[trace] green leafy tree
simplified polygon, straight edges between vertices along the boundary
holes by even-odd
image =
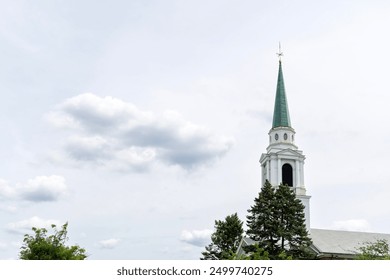
[[[218,220],[215,221],[215,232],[211,236],[211,244],[205,247],[205,251],[201,253],[203,256],[200,260],[215,260],[232,259],[235,253],[238,248],[239,243],[242,238],[243,234],[243,223],[238,217],[237,213],[227,216],[224,221]]]
[[[390,251],[388,241],[384,239],[380,239],[374,242],[366,242],[365,245],[358,248],[359,253],[356,258],[356,259],[361,260],[390,260]]]
[[[33,227],[34,235],[25,234],[24,238],[19,257],[23,260],[83,260],[87,258],[85,249],[81,248],[77,245],[70,246],[66,246],[65,243],[68,240],[67,235],[67,229],[68,223],[65,223],[59,231],[55,225],[50,225],[54,231],[54,235],[47,235],[47,229],[43,228],[37,228]]]
[[[251,249],[251,253],[246,255],[237,256],[236,254],[230,259],[235,260],[270,260],[270,258],[269,253],[262,248],[257,244],[253,244],[255,245],[250,245]],[[292,256],[288,256],[283,250],[277,257],[278,260],[293,260]]]
[[[255,201],[254,205],[248,210],[247,223],[248,228],[247,235],[258,244],[258,246],[268,253],[269,259],[309,259],[314,257],[309,249],[311,242],[306,228],[304,214],[304,207],[300,200],[296,198],[295,194],[291,188],[282,184],[275,190],[267,180]],[[245,250],[250,255],[256,253],[257,249],[252,246],[248,246]]]
[[[247,260],[270,260],[269,255],[269,253],[262,248],[259,244],[253,244],[255,245],[250,245],[251,250],[250,248],[251,253],[238,259]]]

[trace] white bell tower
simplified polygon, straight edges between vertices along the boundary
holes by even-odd
[[[305,157],[295,144],[295,131],[291,126],[287,101],[284,84],[281,59],[279,60],[279,68],[277,86],[272,127],[269,133],[269,144],[267,148],[267,152],[262,154],[260,160],[262,175],[262,186],[267,179],[273,187],[277,187],[282,183],[287,185],[294,189],[296,197],[300,199],[305,207],[306,230],[310,231],[310,196],[306,196],[306,190],[304,182],[304,163]],[[280,51],[278,54],[280,58],[282,54]]]

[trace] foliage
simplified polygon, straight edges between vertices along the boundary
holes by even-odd
[[[277,252],[277,244],[278,240],[277,231],[277,225],[274,220],[275,212],[276,212],[275,208],[276,206],[274,202],[275,198],[275,192],[271,184],[267,181],[261,190],[258,197],[255,199],[255,203],[248,212],[251,214],[247,216],[247,225],[248,227],[247,234],[251,239],[255,241],[263,248],[267,248],[268,253],[274,256]],[[252,252],[255,248],[247,247],[249,248]]]
[[[296,259],[309,259],[314,257],[310,252],[309,247],[311,244],[311,239],[309,238],[305,223],[304,214],[304,207],[300,200],[296,198],[295,194],[291,188],[282,184],[275,190],[267,180],[255,201],[254,205],[248,210],[247,223],[248,228],[247,235],[258,244],[258,246],[268,253],[268,257],[271,259],[291,258]],[[245,249],[249,256],[256,253],[256,249],[248,245]]]
[[[248,260],[270,260],[269,255],[270,254],[258,245],[260,244],[255,244],[247,247],[247,249],[250,249],[251,253],[247,255],[242,257],[241,259]]]
[[[269,253],[262,248],[257,244],[253,244],[255,245],[250,245],[246,248],[252,251],[248,254],[239,256],[235,255],[230,259],[235,260],[270,260]],[[278,255],[276,259],[281,260],[293,260],[292,256],[288,256],[285,251],[281,251]]]
[[[205,247],[205,251],[201,253],[203,256],[200,260],[215,260],[232,259],[238,247],[239,243],[242,238],[243,234],[243,223],[238,217],[237,213],[227,216],[224,221],[218,220],[215,221],[215,232],[211,236],[211,244]]]
[[[54,230],[54,234],[47,236],[47,229],[43,228],[37,228],[33,227],[34,235],[25,234],[23,242],[25,242],[21,248],[20,255],[20,259],[25,260],[83,260],[87,257],[85,249],[81,248],[77,245],[69,246],[65,246],[65,242],[68,240],[67,235],[67,229],[68,223],[65,223],[59,231],[55,225],[51,225],[52,229]]]
[[[358,248],[359,253],[356,258],[356,259],[361,260],[390,260],[390,250],[389,245],[387,240],[383,239],[379,239],[374,242],[368,242],[364,243],[365,245]]]

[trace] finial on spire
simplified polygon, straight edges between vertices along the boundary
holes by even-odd
[[[290,127],[291,129],[291,122],[290,122],[288,106],[287,101],[285,89],[282,68],[281,57],[283,54],[281,51],[281,47],[279,42],[279,51],[277,54],[279,57],[279,66],[276,92],[274,112],[273,120],[273,124],[272,128],[281,127]]]
[[[283,56],[283,52],[281,50],[281,44],[279,41],[279,52],[275,54],[277,54],[279,58],[279,60],[281,63],[281,57]]]

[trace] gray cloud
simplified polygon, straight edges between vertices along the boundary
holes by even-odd
[[[24,200],[36,202],[55,201],[59,199],[67,194],[68,190],[65,180],[62,176],[53,175],[51,176],[38,176],[33,179],[28,180],[27,182],[22,184],[18,184],[15,186],[11,186],[5,181],[0,179],[0,198],[10,199],[17,200]]]
[[[61,176],[51,175],[53,176],[38,176],[33,179],[28,180],[27,184],[22,187],[18,189],[19,196],[26,200],[35,201],[37,202],[42,201],[54,201],[66,195],[68,190],[65,183],[65,179]]]
[[[172,165],[178,165],[187,169],[193,168],[213,161],[221,157],[230,150],[234,140],[229,138],[213,134],[205,128],[191,123],[183,119],[181,115],[172,111],[165,112],[161,115],[139,110],[134,105],[112,97],[99,97],[91,93],[87,93],[70,98],[60,105],[57,110],[50,113],[47,118],[56,126],[70,128],[74,134],[68,140],[64,148],[65,153],[70,159],[83,162],[91,162],[124,168],[131,168],[137,170],[145,170],[156,160]]]
[[[88,161],[97,161],[100,159],[104,159],[110,156],[107,150],[110,148],[110,147],[106,139],[101,137],[97,136],[95,137],[73,137],[69,139],[65,147],[66,152],[73,158],[77,160]]]

